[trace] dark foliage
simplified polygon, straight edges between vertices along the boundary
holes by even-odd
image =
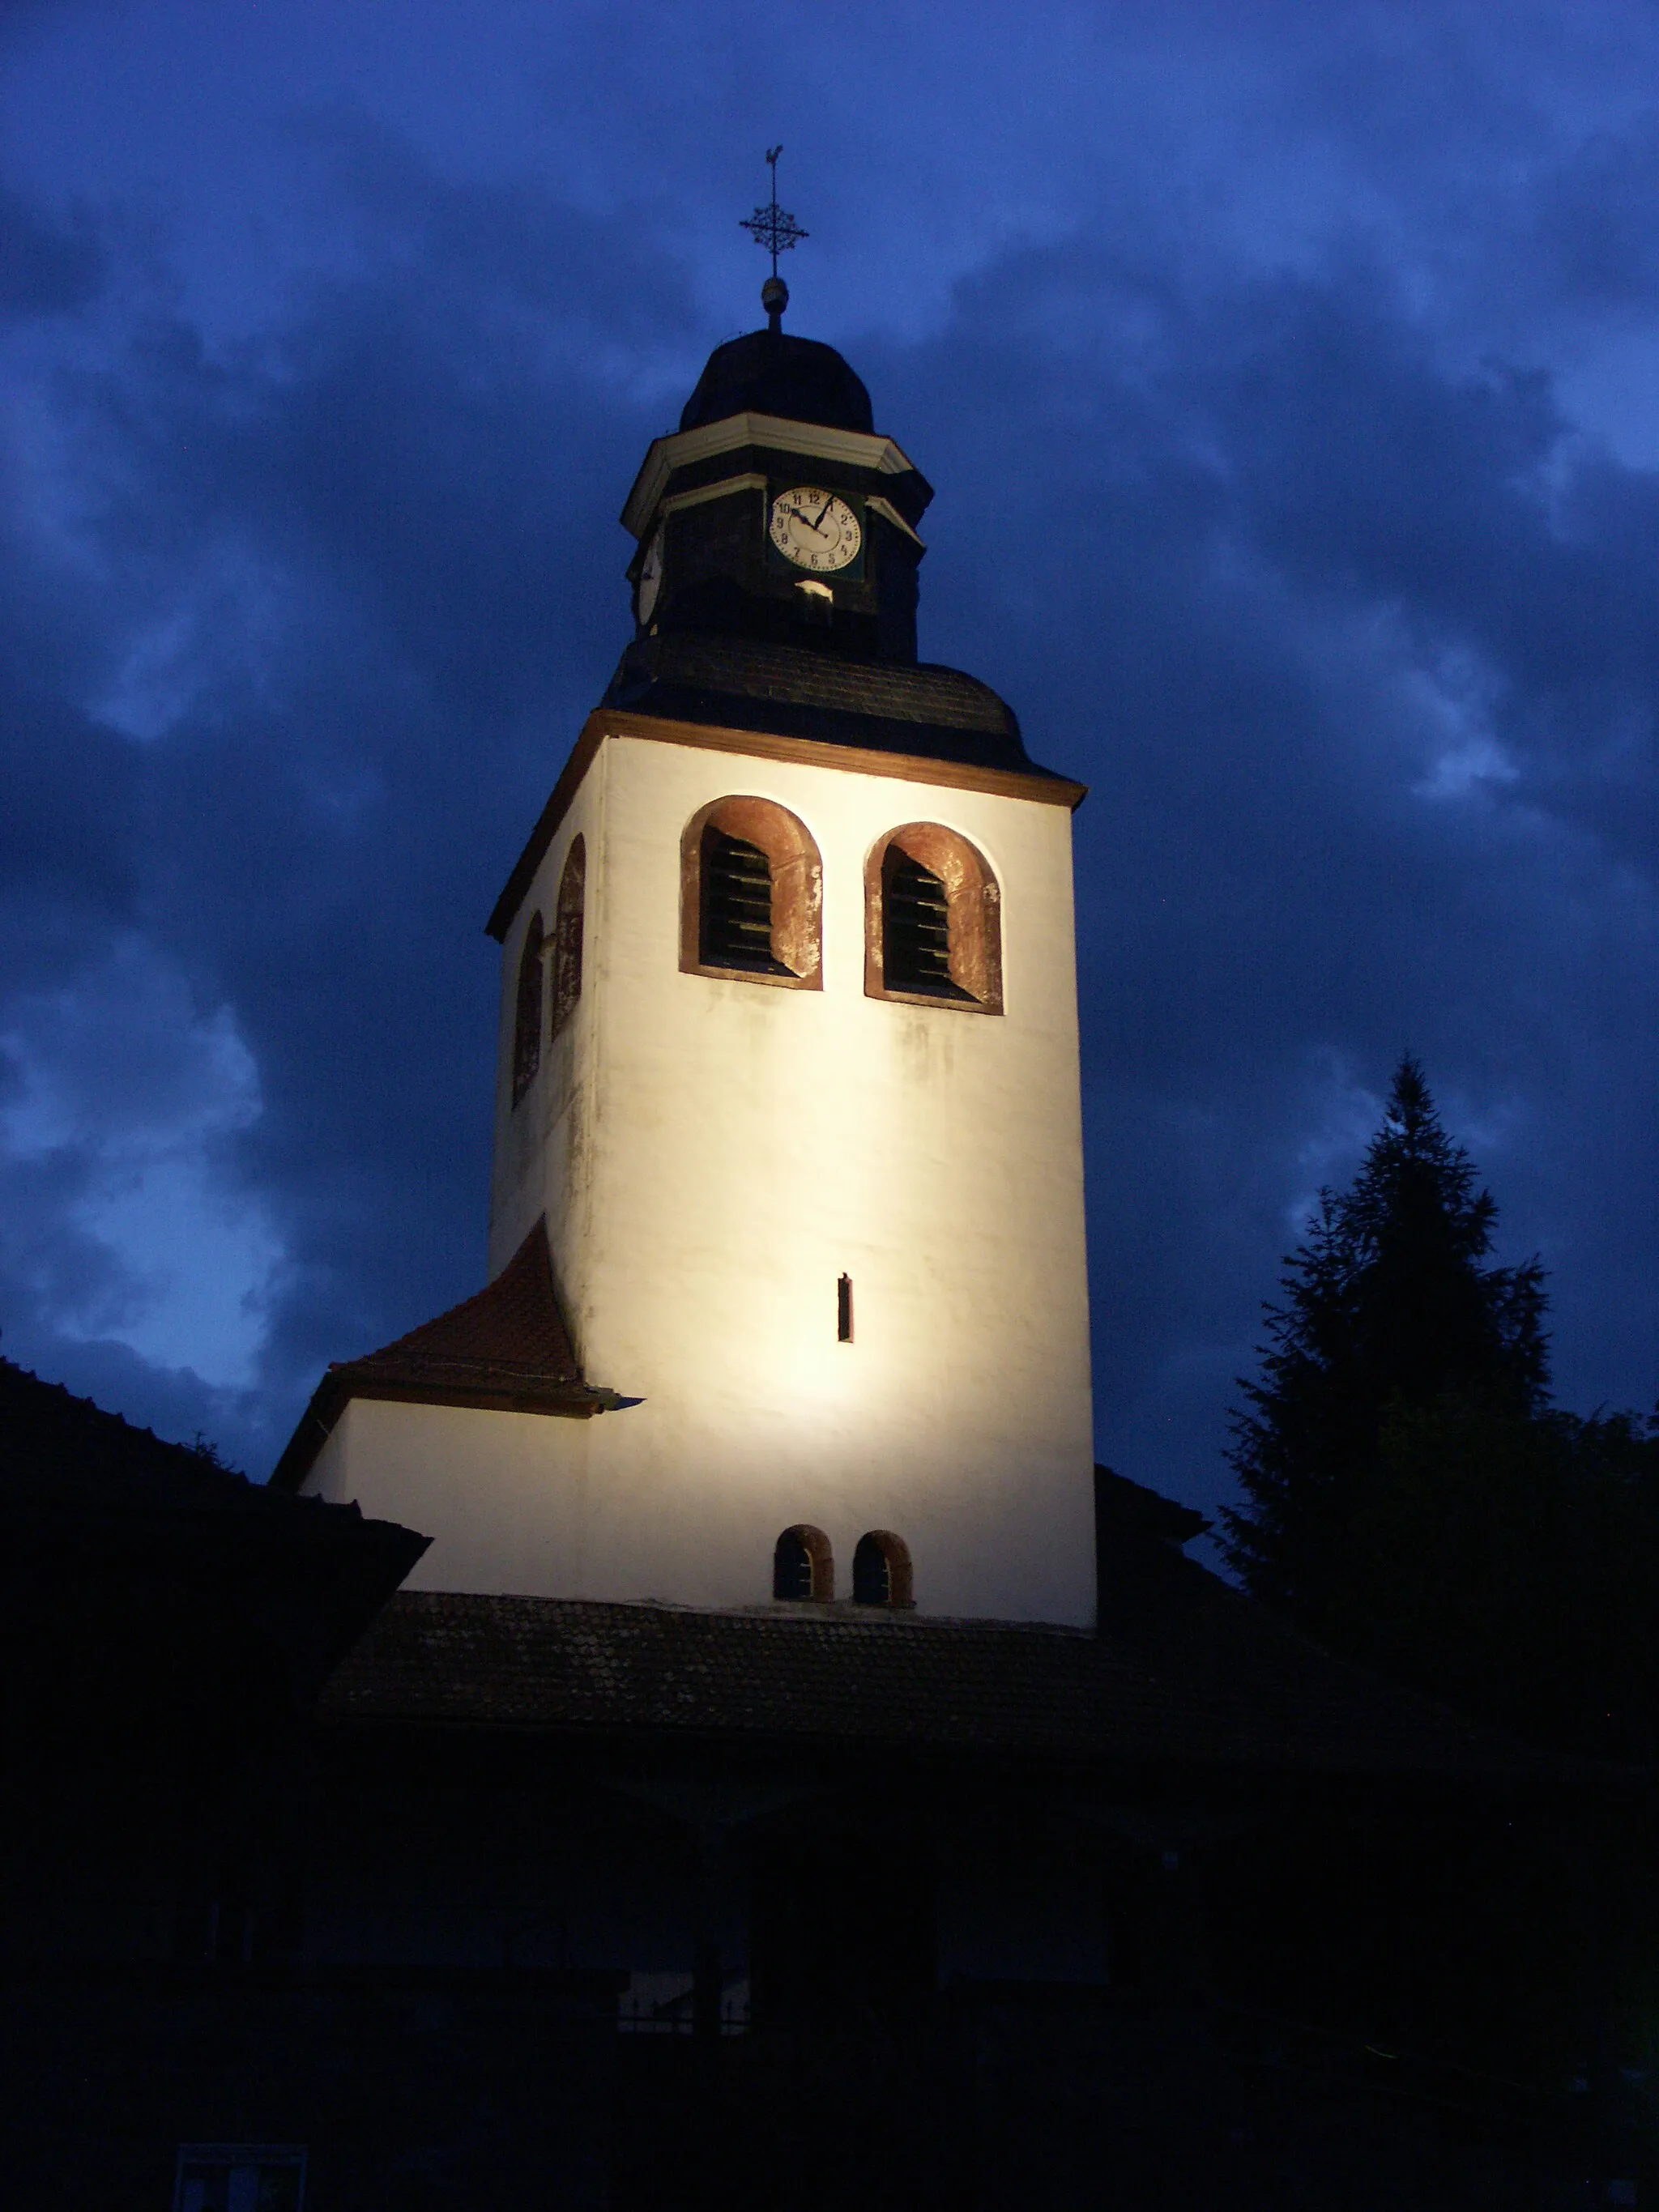
[[[1382,1425],[1375,1477],[1356,1504],[1343,1578],[1351,1648],[1382,1668],[1494,1725],[1562,1751],[1622,1759],[1651,1759],[1659,1747],[1659,1431],[1626,1414],[1581,1418],[1556,1409],[1538,1415],[1449,1392],[1424,1405],[1397,1401]]]
[[[1407,1057],[1397,1071],[1383,1121],[1352,1187],[1343,1194],[1325,1190],[1311,1236],[1287,1261],[1284,1304],[1269,1308],[1260,1380],[1241,1382],[1247,1409],[1236,1419],[1231,1458],[1249,1504],[1225,1512],[1227,1556],[1252,1592],[1328,1640],[1347,1645],[1347,1584],[1355,1512],[1376,1486],[1383,1427],[1401,1407],[1425,1407],[1451,1393],[1525,1421],[1540,1412],[1547,1400],[1547,1367],[1541,1270],[1535,1261],[1511,1269],[1487,1264],[1497,1209],[1466,1154],[1441,1128],[1419,1065]]]
[[[1226,1514],[1228,1556],[1251,1589],[1330,1645],[1491,1724],[1559,1751],[1643,1760],[1659,1753],[1659,1425],[1622,1413],[1581,1418],[1549,1405],[1541,1273],[1535,1261],[1510,1269],[1488,1264],[1496,1209],[1465,1154],[1441,1128],[1419,1067],[1407,1058],[1397,1073],[1383,1123],[1348,1192],[1323,1194],[1314,1234],[1288,1261],[1285,1304],[1270,1309],[1261,1379],[1247,1384],[1232,1457],[1249,1504]]]

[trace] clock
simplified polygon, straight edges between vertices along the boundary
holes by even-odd
[[[843,499],[818,487],[798,486],[777,495],[771,506],[769,533],[773,544],[790,563],[817,574],[831,573],[844,569],[858,558],[863,539],[859,519]]]
[[[651,539],[641,562],[637,586],[636,599],[639,621],[642,627],[649,624],[659,594],[663,575],[664,534],[660,525]]]

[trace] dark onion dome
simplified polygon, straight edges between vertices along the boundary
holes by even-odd
[[[714,351],[680,419],[682,433],[748,411],[836,428],[872,434],[873,418],[868,391],[841,355],[828,344],[769,329],[749,333],[725,343]]]

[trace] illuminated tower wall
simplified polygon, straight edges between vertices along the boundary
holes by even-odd
[[[673,434],[653,442],[623,516],[634,538],[635,640],[580,738],[491,920],[504,951],[489,1263],[495,1279],[544,1220],[554,1285],[586,1382],[611,1395],[596,1419],[520,1410],[514,1396],[362,1376],[337,1418],[325,1385],[290,1451],[307,1487],[416,1527],[434,1539],[412,1581],[428,1588],[713,1606],[770,1605],[776,1539],[794,1528],[813,1535],[817,1597],[847,1603],[859,1539],[878,1531],[908,1550],[915,1611],[1088,1625],[1093,1607],[1092,1455],[1070,820],[1081,788],[1029,760],[1013,714],[983,684],[916,659],[918,527],[932,489],[896,443],[873,432],[868,393],[834,349],[785,335],[773,326],[716,349]]]
[[[830,1534],[843,1575],[861,1532],[893,1529],[911,1548],[918,1602],[933,1611],[1085,1622],[1092,1607],[1091,1435],[1069,814],[1062,804],[723,751],[645,735],[605,735],[505,940],[491,1268],[499,1269],[542,1212],[585,1375],[643,1403],[589,1424],[539,1422],[563,1536],[556,1581],[571,1594],[735,1604],[765,1596],[775,1534],[803,1522]],[[822,855],[822,988],[782,989],[682,971],[682,830],[702,808],[731,794],[770,799],[807,826]],[[953,829],[987,857],[1000,888],[1004,1012],[994,1015],[867,996],[866,856],[894,827],[921,820]],[[520,941],[532,913],[551,914],[567,848],[579,833],[586,848],[586,975],[576,1012],[515,1107],[512,1062]],[[487,1569],[492,1588],[520,1588],[510,1555]],[[839,1338],[841,1277],[850,1279],[852,1341]],[[427,1573],[446,1573],[441,1542]]]

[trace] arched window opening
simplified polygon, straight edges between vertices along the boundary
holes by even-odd
[[[950,924],[948,895],[943,880],[896,844],[889,845],[883,866],[884,970],[889,989],[962,1000],[969,995],[951,978],[950,961]]]
[[[802,988],[821,988],[822,866],[817,846],[799,819],[773,802],[754,797],[730,797],[714,802],[694,816],[683,834],[681,966],[686,972]]]
[[[518,973],[513,1066],[513,1103],[516,1106],[538,1071],[542,1041],[544,932],[540,912],[533,914],[526,928]]]
[[[571,1017],[581,993],[585,891],[585,842],[580,832],[572,842],[562,873],[556,904],[554,936],[551,1036],[556,1037]]]
[[[855,1549],[854,1565],[854,1597],[856,1603],[906,1607],[913,1603],[911,1558],[902,1539],[890,1531],[871,1531],[861,1537]]]
[[[702,855],[702,908],[699,958],[704,966],[742,969],[775,976],[789,972],[773,954],[772,878],[769,857],[759,847],[712,827],[704,830]]]
[[[785,1530],[777,1540],[774,1560],[774,1598],[784,1601],[830,1601],[834,1595],[833,1558],[828,1538],[819,1530],[804,1524]]]
[[[911,823],[893,830],[872,848],[866,866],[866,990],[872,996],[1000,1015],[1003,1008],[1000,885],[984,857],[963,836],[937,823]]]

